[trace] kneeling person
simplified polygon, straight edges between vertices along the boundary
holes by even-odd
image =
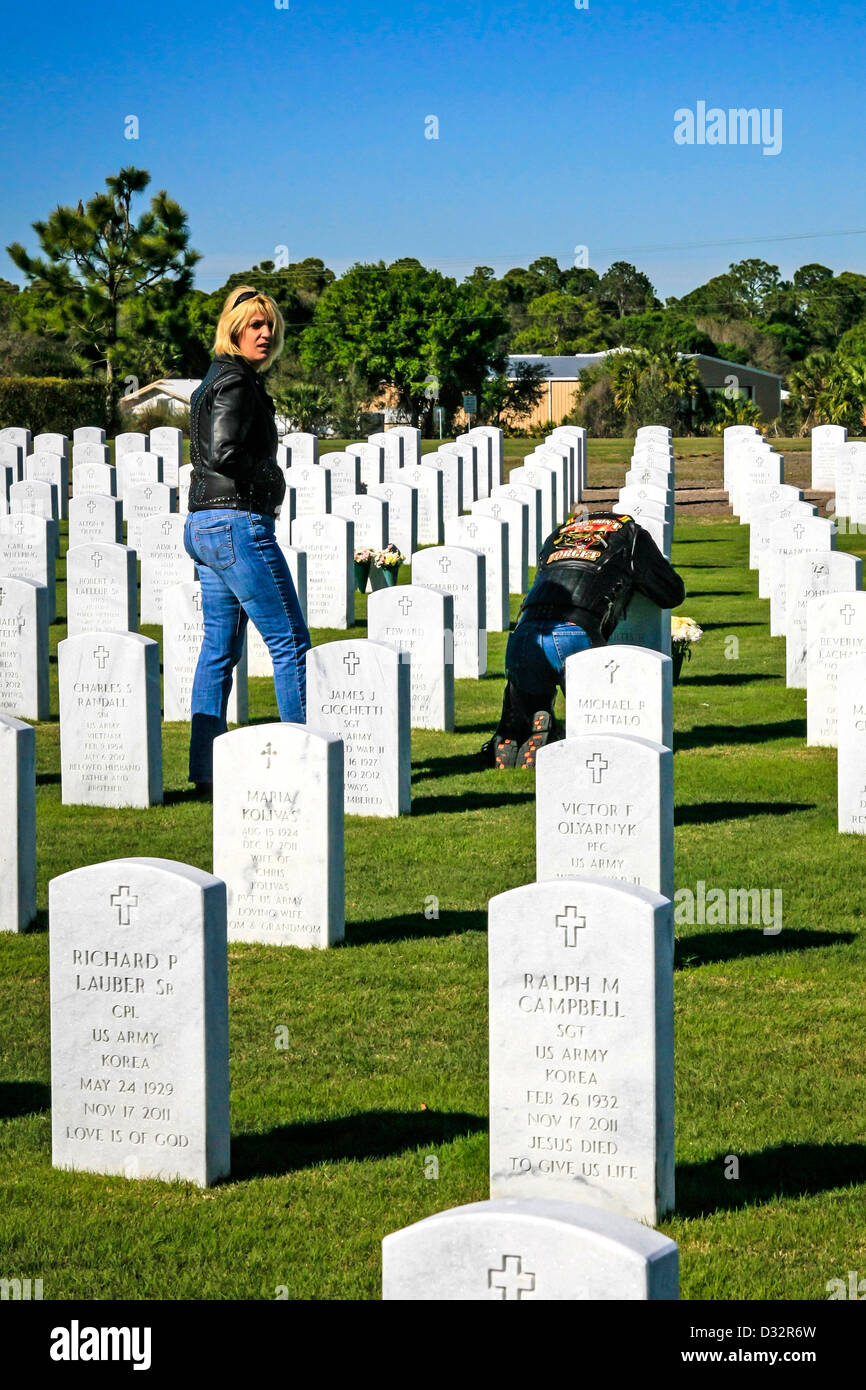
[[[555,724],[553,709],[558,685],[564,691],[564,664],[569,655],[607,643],[637,590],[663,608],[677,607],[685,597],[684,583],[648,534],[629,514],[603,513],[589,517],[582,508],[546,539],[539,556],[536,578],[523,603],[506,648],[506,686],[499,726],[485,749],[495,767],[534,767],[537,750],[552,737],[564,736]]]

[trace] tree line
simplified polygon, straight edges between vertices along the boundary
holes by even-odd
[[[860,431],[866,406],[866,276],[808,263],[784,281],[777,267],[759,259],[743,260],[682,297],[660,301],[648,276],[628,262],[615,262],[602,274],[586,266],[564,267],[547,255],[498,277],[490,267],[478,266],[461,283],[411,258],[352,266],[338,277],[317,257],[293,263],[266,260],[232,276],[212,294],[194,288],[194,268],[202,256],[192,248],[186,212],[161,189],[136,218],[131,204],[149,187],[149,173],[131,166],[106,179],[106,190],[32,224],[42,252],[34,257],[17,241],[5,249],[28,283],[22,288],[0,279],[0,372],[8,376],[102,378],[109,410],[123,392],[163,376],[200,377],[210,362],[215,324],[226,295],[236,284],[252,283],[273,296],[286,319],[286,349],[268,373],[268,390],[298,427],[352,436],[364,431],[372,402],[384,400],[431,434],[437,405],[449,426],[465,392],[478,396],[480,419],[518,422],[542,395],[546,371],[533,363],[506,374],[507,354],[572,354],[627,348],[581,378],[581,393],[572,417],[600,434],[628,432],[649,413],[683,433],[754,416],[748,403],[733,396],[709,399],[685,353],[700,353],[781,373],[791,392],[779,425],[788,433],[826,420]]]

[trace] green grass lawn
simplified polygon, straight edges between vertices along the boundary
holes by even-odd
[[[164,727],[165,805],[143,812],[61,807],[55,649],[64,632],[65,586],[60,563],[59,621],[52,627],[52,718],[37,728],[39,872],[37,930],[0,943],[0,1276],[43,1278],[45,1299],[273,1299],[282,1288],[290,1299],[378,1298],[381,1236],[440,1209],[487,1197],[486,903],[490,896],[534,878],[534,774],[480,769],[473,756],[495,722],[501,698],[505,635],[491,635],[488,678],[458,682],[456,733],[413,733],[413,815],[393,822],[346,819],[347,943],[328,952],[234,944],[229,949],[233,1177],[212,1189],[52,1171],[50,1160],[47,890],[49,878],[78,866],[123,855],[154,855],[211,868],[211,807],[188,799],[185,725]],[[768,609],[747,566],[747,530],[726,519],[678,526],[673,557],[687,584],[685,611],[702,624],[706,635],[675,692],[676,885],[782,889],[783,931],[766,937],[759,926],[680,926],[676,969],[677,1213],[661,1228],[679,1242],[684,1299],[826,1299],[826,1281],[866,1267],[866,1144],[864,1140],[863,840],[835,833],[835,752],[805,747],[805,693],[784,688],[784,641],[768,638]],[[250,681],[252,720],[277,718],[271,682]],[[840,547],[864,550],[863,537],[840,537]],[[280,1026],[288,1030],[288,1048],[276,1047]],[[347,635],[317,631],[316,642]],[[365,632],[363,598],[356,633]]]

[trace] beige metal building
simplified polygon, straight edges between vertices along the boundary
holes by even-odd
[[[562,356],[551,356],[540,354],[514,354],[509,356],[507,370],[521,363],[542,364],[548,368],[549,375],[544,385],[544,395],[532,412],[511,422],[525,429],[534,425],[558,425],[573,408],[581,371],[602,364],[609,353],[623,350],[612,349],[597,353]],[[755,402],[767,423],[779,415],[781,407],[781,376],[759,369],[699,354],[677,354],[683,358],[691,358],[696,362],[702,382],[708,391],[730,391]]]

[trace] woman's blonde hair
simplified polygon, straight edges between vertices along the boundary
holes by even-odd
[[[254,317],[262,314],[272,326],[271,348],[267,356],[253,370],[266,371],[283,349],[285,324],[280,310],[275,301],[267,294],[247,285],[238,285],[233,288],[225,300],[217,326],[213,350],[215,354],[241,356],[239,342],[241,334]],[[239,305],[238,298],[248,293],[252,296]]]

